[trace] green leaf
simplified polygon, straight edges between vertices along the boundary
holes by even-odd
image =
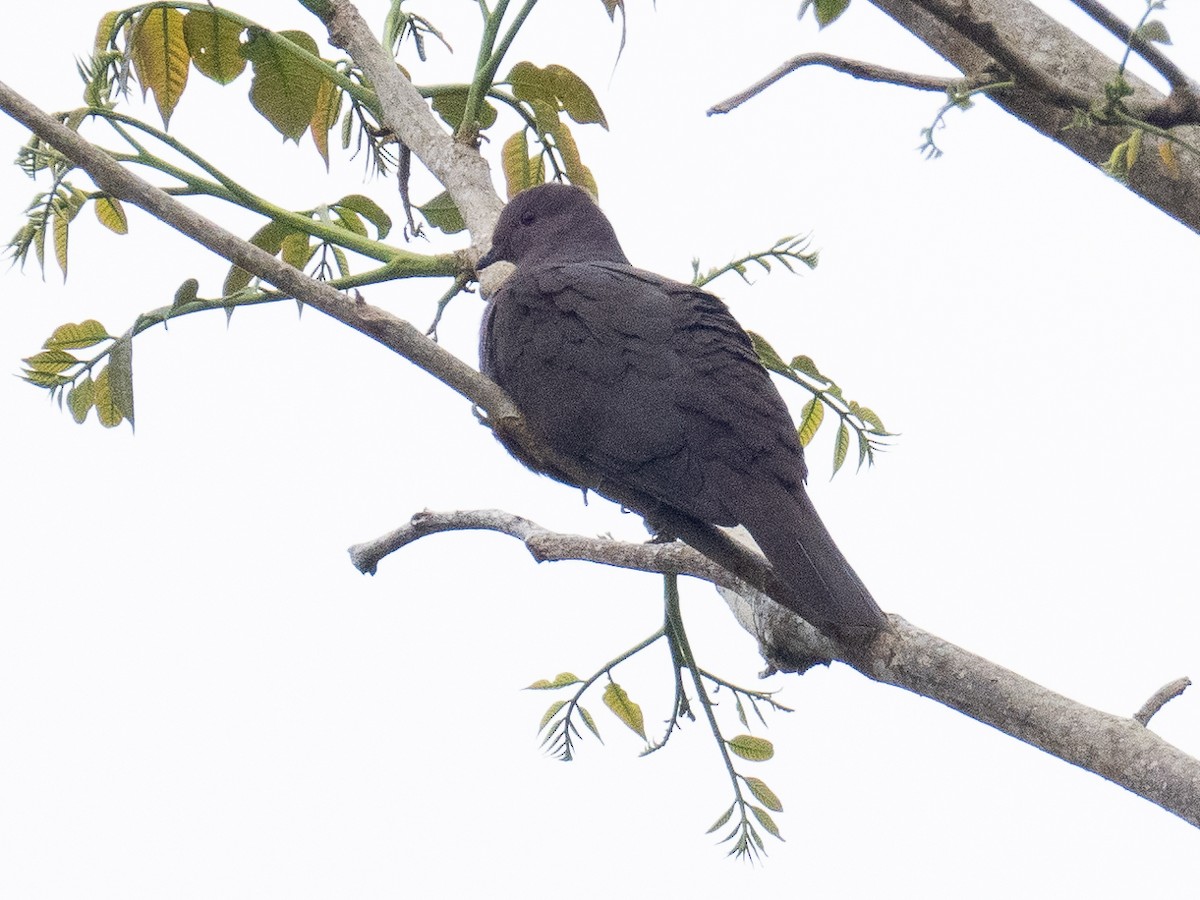
[[[591,732],[595,735],[597,739],[603,741],[593,718],[588,710],[581,706],[577,707],[585,724]]]
[[[1137,31],[1138,36],[1147,41],[1168,45],[1173,44],[1166,27],[1160,20],[1148,20]]]
[[[730,806],[713,824],[705,833],[708,834],[715,832],[727,823],[730,819],[734,811],[736,803]]]
[[[432,227],[436,227],[449,235],[465,230],[465,224],[458,209],[447,191],[443,191],[425,204],[417,207]]]
[[[528,61],[522,61],[515,64],[507,77],[516,99],[528,102],[540,101],[557,110],[557,98],[552,80],[543,69]]]
[[[610,682],[606,687],[603,694],[603,700],[606,706],[628,727],[644,739],[646,738],[643,715],[639,705],[630,699],[624,689],[614,682]]]
[[[98,55],[107,50],[113,37],[113,30],[119,14],[116,10],[107,13],[99,20],[93,46],[93,55]]]
[[[279,254],[285,238],[295,230],[291,226],[276,220],[271,220],[250,237],[249,242],[273,255]],[[249,272],[237,266],[233,266],[227,275],[223,287],[223,296],[231,296],[249,285],[253,277]]]
[[[165,128],[169,125],[169,120],[186,86],[190,61],[190,56],[184,35],[183,16],[178,10],[170,8],[156,8],[142,12],[135,25],[130,47],[131,61],[145,97],[147,91],[152,91]]]
[[[541,719],[537,730],[540,732],[545,728],[559,711],[569,702],[565,700],[558,700],[551,704]]]
[[[191,302],[197,299],[198,295],[199,281],[194,278],[186,279],[175,292],[172,304],[172,308],[177,308]]]
[[[765,338],[754,332],[747,332],[752,342],[753,347],[762,365],[770,371],[787,376],[792,374],[789,367]]]
[[[375,201],[365,195],[357,194],[352,194],[344,197],[335,203],[332,207],[354,211],[373,224],[377,231],[377,239],[382,240],[388,235],[392,226],[392,219]]]
[[[814,361],[808,355],[798,355],[791,360],[790,367],[814,378],[824,381],[829,381],[819,371],[816,366]]]
[[[835,475],[845,462],[849,447],[849,434],[848,429],[844,421],[840,425],[835,439],[833,473],[831,474]]]
[[[92,346],[110,337],[102,324],[92,318],[80,323],[70,323],[59,326],[46,341],[43,346],[48,349],[78,349]]]
[[[50,349],[21,360],[34,371],[49,373],[60,373],[77,364],[79,360],[73,355],[61,349]]]
[[[183,18],[183,34],[188,52],[195,67],[204,75],[222,85],[232,82],[245,70],[246,60],[241,54],[240,37],[244,29],[233,21],[212,11],[195,9],[187,12]]]
[[[281,247],[281,256],[284,262],[298,269],[303,270],[316,248],[310,247],[310,236],[302,232],[292,232],[284,237]]]
[[[798,428],[798,437],[802,447],[807,447],[823,422],[824,414],[824,404],[814,396],[803,406],[801,414],[801,422]]]
[[[107,228],[117,234],[123,235],[128,233],[128,223],[126,214],[120,201],[112,197],[102,196],[96,198],[93,206],[97,219]]]
[[[94,389],[92,380],[89,376],[85,376],[68,391],[66,399],[67,406],[77,424],[83,424],[94,403]]]
[[[849,0],[814,0],[816,18],[820,28],[824,28],[841,16],[849,5]]]
[[[784,810],[778,797],[762,780],[755,777],[746,777],[745,781],[748,787],[755,798],[770,810],[778,812]]]
[[[741,758],[751,761],[764,761],[769,759],[774,755],[773,744],[766,739],[748,735],[738,735],[731,739],[727,743],[731,751]]]
[[[606,118],[591,88],[574,72],[560,65],[552,64],[546,67],[545,72],[551,83],[556,97],[563,110],[578,124],[599,124],[606,129],[608,128]]]
[[[269,38],[261,31],[251,30],[249,40],[240,50],[252,64],[254,73],[250,94],[251,103],[257,111],[287,138],[297,141],[309,127],[316,110],[322,75],[315,67]],[[302,31],[280,31],[276,35],[317,57],[319,49],[314,39]]]
[[[464,86],[438,92],[432,99],[432,108],[451,128],[457,130],[465,114],[468,88]],[[482,105],[480,111],[480,127],[485,129],[494,124],[497,118],[497,112],[495,107],[485,101]]]
[[[559,689],[571,685],[581,683],[580,679],[572,673],[568,672],[561,672],[552,680],[540,679],[529,685],[524,689],[529,690],[548,690]]]
[[[783,840],[778,828],[771,816],[763,809],[757,806],[751,805],[750,808],[755,817],[765,830],[778,839]],[[764,849],[760,841],[758,841],[760,849]]]
[[[127,333],[114,342],[109,351],[109,363],[105,369],[109,379],[109,395],[113,406],[123,419],[127,420],[132,428],[135,422],[132,374],[132,333]]]

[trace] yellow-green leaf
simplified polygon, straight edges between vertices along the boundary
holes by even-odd
[[[522,128],[507,139],[502,147],[501,154],[502,167],[506,183],[507,198],[511,199],[518,193],[534,185],[531,161],[528,154],[528,145],[526,130]]]
[[[176,291],[173,298],[172,308],[177,308],[191,302],[195,301],[198,297],[199,281],[193,277],[184,281]]]
[[[559,700],[551,704],[544,714],[539,724],[538,729],[539,732],[543,730],[560,710],[566,705],[567,701],[563,700]]]
[[[557,98],[552,80],[543,69],[528,61],[521,61],[514,65],[507,78],[516,99],[528,102],[541,101],[557,110]]]
[[[314,252],[314,248],[310,247],[310,236],[302,232],[291,232],[283,239],[281,247],[281,256],[283,261],[296,268],[303,270]]]
[[[71,381],[70,377],[55,373],[37,370],[26,370],[21,373],[21,378],[28,383],[41,387],[51,389],[65,385]]]
[[[823,420],[824,414],[824,404],[814,397],[803,406],[801,417],[801,422],[798,428],[799,441],[802,447],[807,447],[817,432]]]
[[[68,391],[66,398],[67,406],[77,424],[83,424],[94,403],[94,394],[93,383],[90,376],[85,376]]]
[[[134,426],[134,406],[132,372],[132,335],[128,332],[115,342],[109,350],[109,363],[105,369],[109,379],[109,395],[111,404],[121,417]]]
[[[614,682],[610,682],[606,687],[603,694],[603,700],[606,706],[628,727],[644,739],[646,738],[643,715],[639,705],[630,699],[624,689]]]
[[[765,810],[751,804],[750,808],[755,817],[765,830],[778,839],[783,840],[778,828],[773,819]]]
[[[93,53],[97,55],[107,50],[113,36],[113,29],[120,12],[112,11],[103,15],[98,24],[93,47]]]
[[[567,686],[580,683],[580,679],[572,673],[568,672],[561,672],[552,680],[540,679],[532,683],[525,688],[527,690],[543,690],[558,689]]]
[[[594,197],[598,197],[598,186],[589,168],[582,163],[578,149],[573,137],[565,122],[558,120],[551,130],[555,146],[562,158],[566,174],[571,183],[584,188]]]
[[[560,65],[552,64],[546,67],[545,71],[553,86],[554,93],[563,110],[576,122],[580,124],[596,123],[607,129],[607,120],[591,88],[574,72]]]
[[[329,133],[337,123],[342,104],[342,90],[329,79],[322,78],[319,84],[317,98],[313,114],[309,124],[309,130],[315,146],[325,163],[327,170],[330,162],[328,144]]]
[[[738,735],[727,742],[731,751],[741,758],[751,761],[764,761],[769,759],[773,756],[774,752],[772,743],[766,739],[748,735]]]
[[[729,807],[713,824],[705,833],[712,833],[719,829],[727,823],[731,817],[736,805],[734,804]]]
[[[184,14],[183,32],[187,48],[193,63],[202,74],[222,85],[232,82],[245,70],[246,61],[240,51],[240,36],[244,27],[211,10],[193,9]]]
[[[93,382],[94,404],[100,424],[107,428],[113,428],[119,425],[122,420],[122,416],[112,397],[109,370],[107,366],[96,375]]]
[[[1158,151],[1160,158],[1170,177],[1177,180],[1183,176],[1175,154],[1172,143],[1165,139],[1160,139],[1158,146]]]
[[[75,356],[61,349],[47,349],[33,356],[22,360],[27,366],[36,371],[50,373],[60,373],[79,362]]]
[[[844,463],[849,449],[849,432],[844,420],[840,425],[835,440],[833,474],[837,473]]]
[[[582,706],[578,706],[577,708],[586,726],[599,740],[603,741],[593,718],[588,710]]]
[[[782,805],[777,795],[760,779],[753,777],[746,777],[745,781],[753,796],[769,809],[778,812],[783,810]]]
[[[145,97],[147,90],[153,92],[165,128],[186,86],[190,61],[190,56],[183,29],[183,15],[177,10],[170,8],[156,8],[142,12],[137,21],[131,43],[131,59]]]
[[[123,235],[128,233],[128,223],[126,214],[121,203],[117,198],[102,196],[96,198],[93,206],[97,219],[107,228],[117,234]]]
[[[92,346],[110,337],[102,324],[92,318],[80,323],[70,323],[59,326],[46,341],[43,346],[48,349],[78,349]]]
[[[68,252],[70,216],[62,214],[56,212],[53,216],[52,223],[53,241],[56,260],[65,280],[67,276],[68,266]]]
[[[240,50],[251,62],[254,73],[250,94],[251,103],[257,111],[287,138],[297,141],[309,127],[315,113],[323,75],[318,69],[288,49],[283,42],[289,42],[315,56],[319,55],[315,39],[302,31],[280,31],[273,39],[261,31],[251,31],[250,39]]]

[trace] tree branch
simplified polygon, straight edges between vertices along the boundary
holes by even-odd
[[[1004,36],[1001,54],[1006,46],[1029,63],[1018,67],[1036,83],[1047,78],[1052,82],[1051,96],[1044,96],[1028,82],[991,95],[996,104],[1052,140],[1063,145],[1097,168],[1107,161],[1114,147],[1129,136],[1129,126],[1072,127],[1076,112],[1060,101],[1088,97],[1082,108],[1103,97],[1103,87],[1116,75],[1116,62],[1026,0],[971,0],[972,18],[990,23],[995,34]],[[876,6],[965,73],[980,73],[994,65],[995,42],[976,28],[976,37],[991,46],[984,47],[954,27],[963,21],[962,5],[947,0],[870,0]],[[1191,229],[1200,232],[1200,159],[1192,154],[1180,154],[1177,174],[1152,163],[1134,166],[1126,182],[1129,188]],[[1196,90],[1176,91],[1168,98],[1128,72],[1124,77],[1135,93],[1127,100],[1130,114],[1159,128],[1200,121],[1200,99]],[[1177,126],[1179,135],[1194,146],[1200,138],[1200,128]]]
[[[328,30],[330,43],[345,50],[362,70],[378,95],[384,126],[391,130],[421,161],[446,189],[457,206],[471,235],[477,258],[488,241],[503,203],[493,188],[489,166],[473,145],[454,140],[433,115],[430,106],[396,64],[395,59],[382,46],[356,8],[349,0],[327,0],[315,11]]]
[[[746,89],[711,107],[707,112],[709,116],[730,112],[792,72],[804,66],[818,65],[825,66],[863,80],[886,83],[922,90],[948,91],[959,79],[920,75],[826,53],[808,53],[796,56],[782,64],[768,75]]]
[[[1182,677],[1165,685],[1152,695],[1134,716],[1134,720],[1144,726],[1148,725],[1149,721],[1166,703],[1182,694],[1192,683],[1188,677]]]
[[[573,559],[662,574],[684,574],[709,580],[737,593],[739,620],[757,638],[765,657],[779,671],[802,671],[818,660],[833,658],[850,665],[871,679],[928,697],[1065,761],[1102,776],[1200,827],[1200,763],[1143,726],[1153,712],[1190,683],[1184,678],[1161,689],[1134,719],[1117,716],[1085,706],[922,630],[893,614],[890,627],[865,647],[838,648],[787,609],[713,568],[710,562],[690,548],[676,544],[640,544],[554,533],[527,519],[496,510],[417,513],[409,523],[381,538],[349,548],[356,566],[369,573],[383,556],[427,535],[461,529],[489,529],[521,539],[537,561]]]
[[[1145,40],[1097,0],[1072,0],[1073,3],[1106,29],[1123,44],[1130,47],[1163,76],[1173,90],[1189,90],[1191,86],[1189,78],[1153,42]]]

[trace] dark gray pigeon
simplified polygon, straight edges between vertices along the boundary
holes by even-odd
[[[840,626],[877,629],[886,619],[869,592],[835,545],[805,492],[806,467],[796,429],[782,398],[756,356],[749,338],[717,296],[630,265],[608,220],[586,192],[575,186],[548,183],[522,192],[502,210],[489,253],[478,262],[480,269],[503,259],[516,265],[515,271],[489,299],[481,330],[481,368],[516,402],[531,429],[555,451],[585,462],[608,483],[635,490],[700,521],[722,526],[745,525],[789,591],[784,603],[817,627],[840,633]]]

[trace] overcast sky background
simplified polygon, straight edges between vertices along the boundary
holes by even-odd
[[[878,685],[843,667],[765,681],[795,713],[770,717],[775,760],[740,766],[781,795],[783,836],[758,869],[727,860],[704,830],[731,803],[730,788],[708,729],[691,724],[661,753],[638,759],[640,741],[591,699],[606,744],[586,740],[571,766],[543,758],[534,731],[550,696],[519,688],[565,669],[584,675],[655,630],[661,617],[659,579],[575,563],[535,566],[517,542],[494,535],[442,534],[401,551],[369,579],[351,568],[343,548],[393,528],[418,509],[503,508],[563,531],[644,536],[633,518],[521,469],[448,389],[349,329],[286,304],[183,319],[138,337],[134,354],[138,433],[76,424],[17,378],[0,379],[6,458],[0,470],[0,894],[11,898],[610,896],[836,896],[840,897],[1193,896],[1200,863],[1196,830],[1145,801],[929,701]],[[708,120],[703,111],[799,51],[826,50],[920,72],[953,71],[863,0],[823,34],[790,3],[630,0],[626,52],[597,0],[540,4],[509,58],[570,66],[594,86],[612,129],[574,128],[625,250],[638,265],[686,280],[694,255],[706,266],[804,231],[823,254],[816,272],[715,282],[744,324],[767,335],[785,356],[806,353],[901,436],[873,469],[830,476],[832,426],[810,448],[812,495],[838,541],[884,608],[1086,704],[1129,715],[1166,680],[1200,673],[1197,549],[1200,266],[1197,236],[987,103],[948,117],[941,160],[926,162],[915,149],[942,99],[815,70],[795,74],[732,115]],[[190,276],[215,296],[227,266],[137,211],[124,239],[104,231],[88,211],[73,228],[69,282],[31,266],[2,275],[0,358],[11,373],[60,323],[94,317],[118,334]],[[286,146],[246,102],[250,74],[223,90],[194,73],[171,130],[272,201],[302,209],[363,189],[361,161],[337,152],[329,177],[309,141]],[[0,34],[0,78],[48,109],[80,103],[75,67],[109,2],[14,5]],[[684,611],[702,665],[754,687],[762,659],[709,587],[687,583]],[[478,28],[473,3],[415,5],[444,29],[457,54],[431,44],[428,66],[402,59],[429,84],[467,78]],[[668,714],[669,665],[661,647],[616,672],[654,729]],[[1152,727],[1185,750],[1200,749],[1200,694],[1195,687],[1156,716]],[[426,325],[444,282],[367,289],[366,299]],[[1177,0],[1163,17],[1176,41],[1171,54],[1200,77],[1200,8]],[[449,307],[442,343],[473,363],[481,303],[468,296]],[[236,8],[267,26],[323,32],[295,3],[249,0]],[[14,167],[0,169],[0,211],[14,232],[35,187]],[[393,181],[364,186],[400,220]],[[5,159],[26,139],[20,127],[0,118]],[[1093,36],[1069,2],[1045,3],[1048,11]],[[203,206],[247,236],[259,222]],[[386,3],[363,2],[364,15],[381,25]],[[1129,21],[1144,7],[1126,0],[1111,5]],[[425,179],[413,185],[418,201],[437,190]],[[516,124],[494,129],[491,155]],[[722,705],[729,736],[743,730]]]

